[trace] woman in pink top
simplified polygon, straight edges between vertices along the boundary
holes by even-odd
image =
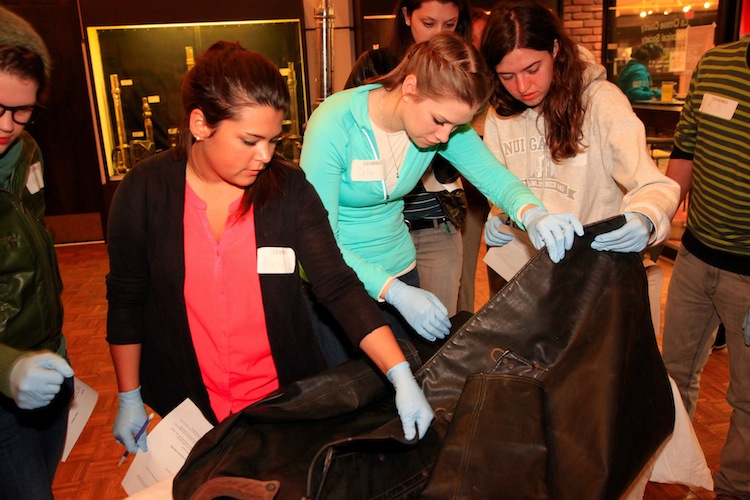
[[[131,453],[146,449],[145,433],[136,441],[133,436],[147,419],[143,401],[163,416],[189,397],[210,421],[217,423],[283,386],[326,369],[301,296],[298,262],[304,267],[317,297],[343,325],[352,342],[374,361],[396,388],[396,404],[407,439],[424,435],[433,414],[384,318],[352,270],[344,263],[318,196],[301,171],[275,153],[289,99],[286,83],[273,63],[260,54],[245,50],[236,43],[216,42],[187,74],[181,89],[185,114],[180,147],[140,162],[119,185],[111,207],[108,228],[110,271],[107,278],[109,308],[107,337],[117,376],[120,402],[113,430],[115,436]]]

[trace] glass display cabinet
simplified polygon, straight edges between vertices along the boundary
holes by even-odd
[[[300,123],[305,121],[308,115],[305,58],[303,52],[301,21],[297,19],[273,19],[258,21],[208,22],[87,27],[88,48],[93,80],[93,91],[101,138],[104,168],[110,180],[117,180],[142,159],[176,144],[182,119],[180,92],[181,81],[194,62],[210,45],[219,40],[237,41],[245,48],[260,52],[276,63],[288,82],[292,103],[284,121],[284,140],[280,146],[283,154],[293,162],[299,159],[300,137]]]

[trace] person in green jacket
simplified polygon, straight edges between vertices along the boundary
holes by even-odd
[[[307,128],[300,164],[321,198],[345,260],[356,272],[371,297],[392,313],[388,320],[408,322],[406,330],[390,323],[397,335],[405,331],[408,338],[413,331],[430,341],[446,337],[450,327],[445,306],[431,293],[420,289],[415,267],[416,252],[403,215],[404,198],[415,186],[438,151],[490,200],[504,207],[513,220],[528,231],[537,248],[545,246],[553,261],[559,262],[572,244],[575,234],[584,234],[580,223],[574,216],[549,214],[528,188],[495,159],[469,123],[486,101],[492,88],[490,74],[478,51],[467,41],[452,33],[444,33],[409,48],[402,61],[394,70],[369,84],[336,93],[323,102],[312,115]]]
[[[633,48],[632,58],[625,66],[620,73],[617,80],[617,85],[628,98],[631,102],[635,101],[657,99],[661,98],[661,90],[657,89],[652,89],[653,82],[651,76],[647,67],[650,62],[660,59],[663,55],[663,50],[660,44],[654,43],[649,43]]]
[[[52,499],[52,482],[64,448],[69,405],[73,389],[73,371],[66,359],[66,345],[62,330],[63,316],[61,296],[62,286],[52,240],[44,225],[44,188],[42,156],[35,141],[24,129],[36,117],[49,77],[49,55],[42,39],[27,22],[0,6],[0,232],[0,383],[0,498],[27,499]]]

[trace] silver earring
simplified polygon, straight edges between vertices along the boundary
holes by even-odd
[[[200,142],[202,139],[202,138],[196,135],[195,137],[194,135],[194,138],[196,142]]]

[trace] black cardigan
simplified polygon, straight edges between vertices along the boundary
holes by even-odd
[[[108,224],[108,248],[111,268],[106,280],[108,302],[107,341],[112,344],[142,344],[140,375],[144,402],[163,416],[189,396],[211,422],[217,423],[200,372],[189,329],[183,291],[185,274],[183,216],[185,193],[185,159],[175,160],[169,151],[139,163],[124,179],[117,190],[111,206]],[[255,213],[257,247],[292,247],[311,282],[317,299],[330,310],[356,347],[369,332],[387,323],[375,302],[368,296],[356,275],[344,262],[329,225],[326,212],[318,196],[301,171],[288,168],[283,193]],[[322,371],[326,366],[314,335],[302,296],[299,272],[285,275],[260,275],[260,282],[271,350],[281,386]]]

